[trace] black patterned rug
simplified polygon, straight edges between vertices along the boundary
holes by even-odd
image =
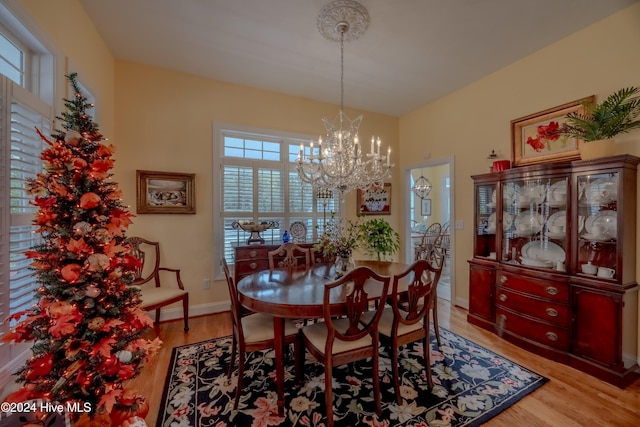
[[[414,343],[404,347],[400,359],[401,393],[404,399],[402,405],[397,405],[391,381],[390,359],[386,349],[380,354],[380,371],[383,409],[381,420],[375,414],[371,366],[370,360],[334,368],[334,418],[336,426],[369,426],[376,427],[399,426],[416,427],[439,426],[477,426],[498,414],[549,380],[456,334],[441,327],[442,346],[438,347],[433,334],[431,359],[434,388],[429,390],[423,368],[422,343]],[[323,368],[308,353],[305,364],[305,383],[296,388],[292,361],[285,368],[286,386],[285,417],[279,417],[277,413],[274,361],[275,353],[271,351],[254,353],[248,357],[245,370],[244,388],[237,411],[233,411],[236,377],[229,382],[226,375],[230,354],[231,336],[174,348],[157,423],[158,427],[184,426],[241,427],[294,426],[320,427],[325,425]]]

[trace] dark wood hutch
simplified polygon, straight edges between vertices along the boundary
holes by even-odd
[[[638,294],[635,265],[636,255],[637,166],[640,159],[627,154],[603,159],[534,165],[473,176],[475,212],[473,257],[470,261],[470,292],[468,321],[498,334],[507,340],[535,353],[576,368],[622,388],[637,378]]]

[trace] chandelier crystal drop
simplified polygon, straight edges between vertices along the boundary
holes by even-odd
[[[322,119],[327,132],[324,141],[321,136],[315,146],[313,141],[306,147],[301,143],[297,164],[298,173],[302,181],[310,184],[315,188],[326,188],[336,191],[342,200],[345,194],[355,189],[366,189],[376,185],[382,187],[393,166],[390,161],[390,146],[385,154],[381,154],[381,139],[372,137],[368,153],[364,152],[366,148],[359,142],[358,129],[362,119],[361,115],[353,120],[349,119],[344,113],[344,41],[358,38],[368,28],[369,16],[367,10],[357,2],[349,0],[339,0],[325,6],[318,17],[317,24],[320,33],[330,41],[340,41],[341,51],[341,89],[340,110],[335,124],[325,118]]]

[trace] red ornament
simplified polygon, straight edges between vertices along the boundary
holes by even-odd
[[[31,364],[31,368],[25,376],[26,379],[31,380],[47,375],[51,370],[53,366],[53,354],[47,354],[43,356],[34,360]]]

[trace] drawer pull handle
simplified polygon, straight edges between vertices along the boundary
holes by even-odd
[[[507,316],[503,314],[500,314],[498,317],[498,325],[496,325],[500,328],[504,327],[505,324],[507,320]]]
[[[546,311],[547,315],[551,317],[557,317],[558,315],[558,311],[552,308],[547,308]]]
[[[251,250],[249,254],[251,258],[255,258],[257,254],[257,251],[255,250]]]
[[[503,284],[507,283],[508,279],[506,276],[501,276],[500,281]]]
[[[250,263],[249,266],[252,270],[255,270],[257,267],[257,263],[253,262],[254,263]]]
[[[551,341],[558,341],[558,335],[552,332],[546,332],[546,337]]]
[[[507,301],[508,298],[507,297],[505,294],[500,294],[499,297],[500,301],[504,302]]]
[[[557,295],[558,293],[558,289],[552,286],[550,286],[546,288],[546,292],[550,295]]]

